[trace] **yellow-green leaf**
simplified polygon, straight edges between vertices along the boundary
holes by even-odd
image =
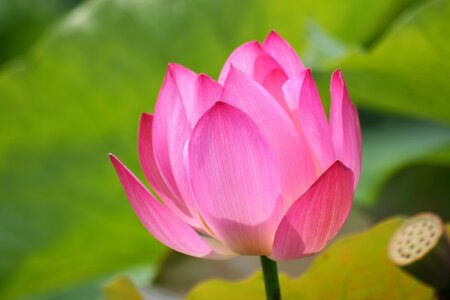
[[[432,290],[406,274],[391,263],[387,256],[387,244],[392,234],[402,222],[403,218],[392,218],[377,225],[364,233],[344,237],[336,242],[316,258],[308,271],[298,279],[291,279],[283,274],[280,279],[283,300],[300,300],[326,299],[359,300],[378,299],[401,300],[431,300],[433,295]],[[192,290],[188,296],[188,300],[212,299],[219,300],[226,299],[243,300],[264,299],[264,293],[263,282],[260,272],[251,278],[238,282],[228,282],[217,280],[208,281],[199,285]]]
[[[104,300],[144,300],[144,298],[134,284],[130,278],[125,276],[120,276],[109,283],[103,288]]]

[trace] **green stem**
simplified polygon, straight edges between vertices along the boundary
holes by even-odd
[[[264,280],[266,295],[266,300],[281,300],[280,286],[278,277],[277,264],[276,262],[264,256],[260,257],[261,262]]]

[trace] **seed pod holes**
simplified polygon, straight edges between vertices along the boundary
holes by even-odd
[[[399,228],[392,238],[389,245],[389,253],[390,259],[398,265],[406,265],[421,258],[431,249],[435,246],[444,231],[444,226],[440,218],[433,214],[429,213],[421,214],[407,220],[404,225]]]

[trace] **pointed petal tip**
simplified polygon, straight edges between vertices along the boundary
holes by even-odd
[[[168,64],[168,69],[174,74],[179,71],[191,71],[190,69],[182,65],[177,63],[172,62]]]
[[[198,257],[206,257],[212,254],[212,250],[204,240],[200,237],[196,231],[185,222],[178,217],[168,208],[162,204],[155,198],[135,175],[112,154],[110,156],[129,201],[133,209],[144,226],[154,237],[167,246],[177,251],[190,255]]]
[[[125,166],[114,154],[110,153],[108,155],[114,167],[119,174],[119,172],[120,170],[127,169]]]
[[[337,160],[321,175],[305,194],[304,194],[292,205],[279,225],[275,238],[272,254],[277,260],[288,260],[302,258],[300,257],[311,255],[323,250],[340,230],[346,221],[351,209],[353,200],[353,172],[342,163],[341,161]]]
[[[247,46],[245,45],[254,46],[261,47],[261,45],[259,41],[255,40],[252,40],[248,42],[243,44],[242,46]]]
[[[213,106],[213,107],[218,106],[223,106],[221,105],[226,106],[230,106],[231,108],[231,105],[221,100],[217,100],[219,101],[216,101],[214,105]]]
[[[331,167],[334,167],[338,166],[342,168],[346,168],[348,169],[345,165],[341,160],[336,160],[332,165]]]
[[[345,163],[340,160],[336,160],[329,168],[329,170],[334,170],[338,169],[339,170],[347,173],[351,173],[352,175],[352,177],[354,177],[354,173],[352,169],[345,164]]]
[[[172,69],[177,67],[178,66],[180,65],[174,62],[169,62],[168,65],[168,69]]]
[[[269,33],[264,41],[265,42],[271,39],[277,39],[285,41],[283,37],[274,29],[272,29]]]
[[[339,68],[335,70],[332,74],[332,81],[337,80],[338,80],[341,85],[345,85],[345,83],[342,73],[341,68],[340,70]]]
[[[333,98],[334,94],[342,101],[351,103],[350,98],[349,100],[346,84],[341,70],[337,68],[332,74],[330,84],[330,89],[332,97]],[[333,99],[332,100],[333,103]]]
[[[351,101],[341,70],[338,69],[333,73],[330,84],[331,101],[330,110],[330,128],[336,155],[336,158],[342,160],[346,166],[350,168],[353,172],[356,186],[359,179],[361,166],[361,132],[359,120],[356,108]]]
[[[245,114],[245,112],[244,112],[238,108],[221,100],[217,101],[216,101],[212,107],[206,112],[205,113],[202,117],[212,114],[217,113],[219,114],[225,112],[223,111],[232,110],[237,111],[243,114]]]
[[[113,163],[118,160],[116,156],[112,153],[108,153],[108,156]]]
[[[168,65],[167,74],[170,74],[173,79],[176,79],[178,74],[182,75],[187,73],[191,75],[196,75],[196,73],[192,70],[189,68],[177,63],[171,62]]]
[[[223,82],[223,86],[225,86],[231,78],[235,77],[236,76],[240,76],[238,77],[244,76],[250,78],[250,76],[245,73],[238,68],[236,67],[231,63],[230,64],[229,71],[227,75],[224,84]]]
[[[219,86],[222,86],[219,83],[210,76],[207,74],[203,73],[199,73],[197,76],[197,84],[201,84],[210,83],[215,84]]]
[[[228,71],[225,77],[224,78],[223,82],[221,84],[224,88],[228,85],[231,79],[237,74],[241,73],[245,74],[242,72],[231,63],[229,65]],[[224,91],[223,89],[222,92]]]
[[[139,121],[139,129],[146,124],[153,121],[153,115],[149,113],[144,112],[142,113],[141,113]]]
[[[176,63],[170,62],[169,64],[168,62],[167,70],[167,74],[172,74],[174,69],[177,64]]]
[[[142,112],[141,114],[141,118],[153,118],[153,114],[145,112]]]
[[[208,75],[204,73],[199,73],[201,74],[198,74],[197,80],[201,81],[208,80],[212,80],[212,78]]]
[[[266,39],[277,37],[281,37],[280,34],[277,33],[276,30],[272,29],[267,36]]]
[[[304,66],[296,52],[292,47],[280,34],[273,30],[268,34],[262,45],[263,50],[273,57],[277,63],[281,66],[288,77],[292,77],[298,75],[304,68]]]
[[[255,47],[256,48],[261,48],[261,43],[257,40],[251,40],[249,41],[244,43],[233,51],[234,53],[237,49],[238,50],[242,51],[243,49]]]

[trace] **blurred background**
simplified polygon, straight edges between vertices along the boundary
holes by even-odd
[[[248,275],[258,268],[258,260],[246,257],[224,262],[203,261],[170,252],[147,233],[132,211],[107,156],[109,152],[115,153],[142,179],[137,154],[137,126],[140,113],[152,111],[168,62],[175,62],[217,78],[222,65],[232,49],[249,40],[262,40],[274,28],[293,45],[306,65],[311,67],[326,107],[329,101],[328,85],[331,73],[336,68],[342,69],[352,99],[358,106],[363,129],[363,171],[351,216],[342,234],[364,230],[376,222],[391,215],[407,215],[424,210],[437,212],[448,222],[450,214],[450,0],[323,0],[319,1],[199,0],[0,0],[0,299],[99,299],[103,285],[119,274],[127,274],[140,286],[152,286],[146,291],[156,299],[177,299],[198,282],[209,277],[240,278]],[[300,274],[314,257],[299,262],[281,265],[282,270],[292,275]]]

